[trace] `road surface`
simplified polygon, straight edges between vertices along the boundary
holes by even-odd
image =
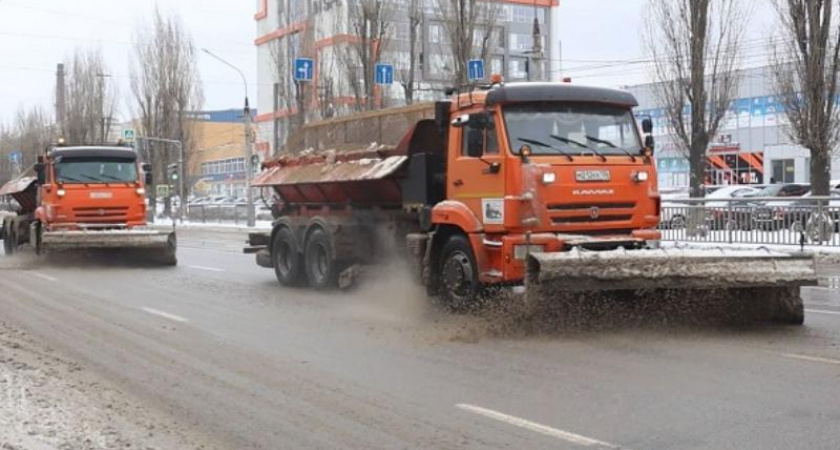
[[[271,271],[256,267],[251,256],[239,254],[239,234],[192,232],[181,239],[178,268],[139,268],[107,261],[64,261],[60,264],[38,265],[30,257],[0,258],[0,320],[21,329],[158,415],[158,419],[182,428],[206,448],[245,449],[541,449],[627,448],[637,450],[718,449],[840,449],[840,267],[825,266],[825,285],[806,291],[807,314],[805,327],[744,327],[674,324],[564,328],[484,317],[448,316],[435,311],[397,268],[377,268],[377,283],[368,283],[350,294],[323,294],[279,288]]]

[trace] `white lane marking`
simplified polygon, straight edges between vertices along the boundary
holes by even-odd
[[[799,354],[787,353],[781,353],[780,355],[787,358],[800,360],[805,361],[836,365],[840,365],[840,360],[811,356]]]
[[[456,408],[509,424],[521,428],[566,441],[573,444],[590,447],[595,446],[619,449],[619,446],[573,433],[561,430],[496,411],[468,404],[456,404]]]
[[[834,311],[821,310],[809,309],[804,310],[809,313],[821,314],[830,315],[835,315],[840,316],[840,312]]]
[[[32,276],[33,275],[44,280],[52,282],[58,282],[60,281],[56,278],[51,276],[36,272],[32,272]]]
[[[216,268],[203,266],[193,265],[186,266],[191,269],[200,270],[214,272],[225,272],[225,270]]]
[[[169,313],[151,308],[143,307],[142,310],[147,313],[181,323],[185,323],[188,322],[188,319]]]

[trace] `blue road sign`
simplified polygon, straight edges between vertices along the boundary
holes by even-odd
[[[8,154],[8,157],[11,164],[20,164],[22,160],[22,152],[17,150]]]
[[[376,84],[383,85],[389,85],[393,84],[394,72],[394,66],[391,64],[386,64],[380,63],[375,65],[375,80]]]
[[[468,60],[468,77],[470,81],[474,81],[483,80],[485,77],[485,70],[484,61],[479,59],[473,60]]]
[[[314,77],[314,60],[307,58],[297,58],[294,62],[294,79],[297,81],[312,81]]]

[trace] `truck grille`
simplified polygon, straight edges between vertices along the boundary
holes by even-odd
[[[556,225],[572,224],[591,223],[619,222],[632,220],[632,214],[627,214],[625,215],[602,215],[596,218],[588,217],[590,216],[566,217],[552,217],[552,223]]]
[[[115,223],[125,222],[126,220],[129,208],[127,207],[81,207],[72,209],[77,222]]]
[[[635,202],[611,202],[607,203],[597,203],[575,204],[552,204],[547,206],[547,209],[551,211],[578,211],[585,212],[591,210],[593,207],[601,210],[622,209],[633,209],[637,206]]]

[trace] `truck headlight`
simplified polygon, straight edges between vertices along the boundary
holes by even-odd
[[[514,245],[514,258],[517,260],[524,260],[529,253],[545,253],[545,245]]]
[[[648,181],[649,177],[649,173],[646,171],[638,171],[633,174],[633,181],[639,183],[643,182]]]
[[[555,182],[556,180],[556,173],[552,172],[544,172],[542,182],[545,184],[551,184]]]
[[[67,194],[66,193],[65,189],[57,189],[56,193],[58,197],[63,197]]]
[[[144,196],[146,192],[145,188],[139,187],[136,190],[137,195]]]

